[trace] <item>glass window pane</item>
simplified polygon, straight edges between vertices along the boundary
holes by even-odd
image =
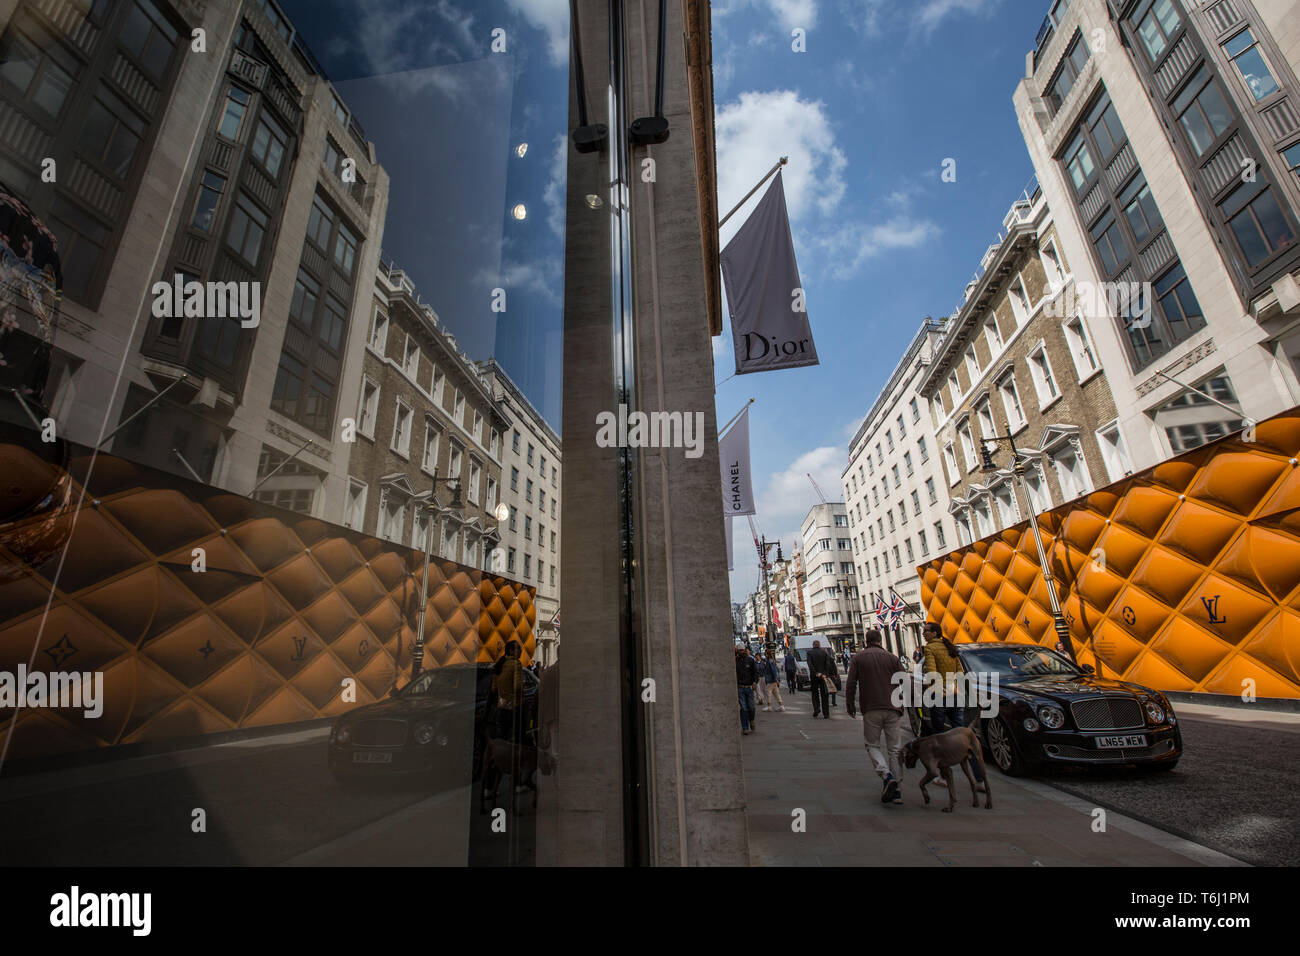
[[[1167,36],[1173,34],[1179,26],[1181,22],[1176,6],[1171,0],[1160,0],[1153,6],[1153,12]]]
[[[1286,218],[1271,189],[1266,189],[1251,205],[1270,248],[1275,251],[1294,240],[1294,234]]]
[[[1229,224],[1235,234],[1249,265],[1253,267],[1268,257],[1270,252],[1264,237],[1256,225],[1254,218],[1247,209],[1229,219]]]
[[[1276,91],[1278,87],[1257,47],[1253,47],[1245,53],[1236,58],[1234,62],[1256,101],[1262,100]]]
[[[1151,13],[1138,26],[1138,33],[1150,57],[1154,62],[1163,52],[1166,45],[1165,39],[1155,18]]]

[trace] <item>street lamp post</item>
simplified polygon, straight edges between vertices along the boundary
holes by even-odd
[[[1028,508],[1030,525],[1040,562],[1040,568],[1048,594],[1059,644],[1071,661],[1077,665],[1068,624],[1063,614],[1054,580],[1043,543],[1033,504],[1024,480],[1025,466],[1016,448],[1013,436],[1008,428],[1005,435],[989,439],[981,439],[982,471],[986,474],[997,470],[986,444],[998,445],[1004,442],[1009,444],[1012,456],[1012,474],[1017,485],[1024,493]]]
[[[775,653],[776,645],[774,630],[772,606],[769,583],[769,571],[771,566],[768,560],[768,552],[775,543],[777,550],[777,560],[782,562],[783,558],[781,551],[780,541],[768,543],[764,536],[760,541],[759,547],[760,567],[764,588],[764,592],[767,614],[767,627],[765,645],[765,650]]]
[[[844,589],[844,594],[848,609],[852,631],[853,648],[856,652],[859,646],[858,635],[854,606],[854,602],[851,598],[851,587],[849,578],[846,576],[842,578]]]

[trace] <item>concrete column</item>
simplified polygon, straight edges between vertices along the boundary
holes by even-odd
[[[747,865],[748,855],[717,445],[706,275],[717,263],[704,261],[683,31],[683,3],[669,2],[665,112],[672,126],[668,143],[632,151],[630,198],[633,237],[637,408],[678,412],[694,426],[701,412],[705,437],[698,457],[681,447],[640,449],[634,459],[637,590],[643,633],[643,673],[655,681],[655,701],[644,704],[648,777],[641,798],[650,815],[650,861],[662,865]],[[596,447],[596,415],[617,410],[613,373],[608,155],[570,152],[568,169],[563,421],[566,506],[561,520],[565,657],[559,668],[557,780],[539,821],[539,863],[618,864],[623,862],[623,771],[619,687],[620,510],[617,448]],[[658,30],[655,0],[626,0],[629,117],[653,114]],[[591,122],[605,122],[608,51],[608,0],[579,0],[578,7]],[[655,159],[655,183],[641,182],[641,161]],[[584,200],[590,192],[601,196],[606,206],[593,211]],[[577,126],[576,98],[570,105],[571,126]],[[714,163],[711,143],[702,162]]]

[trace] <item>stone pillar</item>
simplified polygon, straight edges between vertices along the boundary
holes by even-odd
[[[707,164],[709,189],[713,182],[713,140],[696,142],[701,115],[711,132],[713,103],[698,103],[693,119],[688,70],[709,71],[708,61],[687,64],[684,13],[699,16],[699,3],[674,0],[668,4],[665,110],[672,131],[666,144],[632,149],[629,195],[632,235],[636,409],[677,413],[704,432],[696,448],[642,448],[634,453],[633,500],[643,674],[654,681],[655,701],[642,704],[647,772],[641,800],[649,816],[649,862],[661,865],[748,865],[748,853],[714,403],[709,282],[716,283],[717,264],[702,230],[716,231],[716,209],[701,211],[700,164]],[[559,667],[559,764],[553,802],[539,822],[539,863],[623,864],[623,746],[620,728],[619,601],[621,573],[618,449],[596,447],[596,415],[617,410],[613,370],[608,155],[568,153],[563,422],[566,506],[561,519],[565,659]],[[653,114],[658,40],[658,0],[625,0],[629,119]],[[607,122],[608,0],[578,0],[590,122]],[[645,158],[655,160],[654,183],[641,180]],[[594,192],[606,206],[592,211],[584,197]],[[571,125],[577,126],[576,99],[571,105]]]

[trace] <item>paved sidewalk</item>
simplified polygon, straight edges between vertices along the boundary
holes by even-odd
[[[1243,864],[1229,857],[1107,810],[1106,832],[1093,832],[1092,805],[1037,781],[1006,777],[990,766],[994,809],[972,808],[969,782],[959,770],[955,774],[958,803],[951,814],[940,812],[947,800],[944,787],[930,786],[931,804],[923,804],[918,785],[922,768],[904,772],[902,806],[880,804],[880,784],[864,747],[861,721],[845,714],[843,693],[830,721],[812,719],[809,694],[787,695],[787,712],[759,712],[756,733],[742,738],[747,798],[751,866],[930,866],[979,865],[1034,866],[1230,866]],[[794,809],[806,811],[806,832],[792,832]]]

